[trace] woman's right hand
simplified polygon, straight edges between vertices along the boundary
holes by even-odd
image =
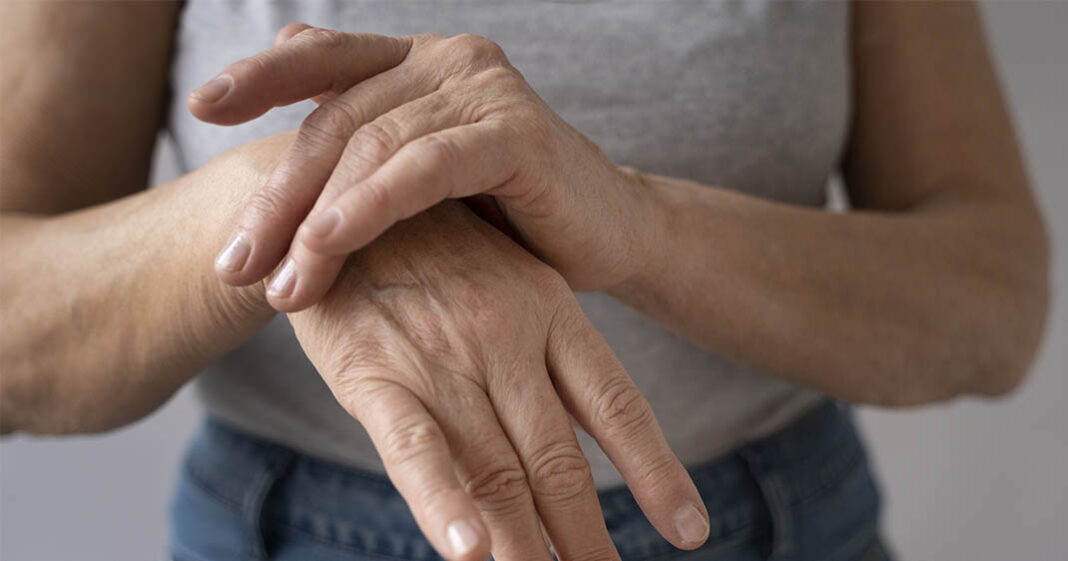
[[[707,514],[695,486],[665,441],[650,407],[600,336],[584,316],[563,278],[457,202],[447,202],[400,224],[349,259],[337,283],[319,304],[289,316],[300,343],[339,401],[369,432],[389,475],[411,509],[422,531],[443,556],[454,561],[480,561],[490,553],[500,561],[551,560],[539,524],[540,520],[561,560],[618,560],[604,523],[588,465],[575,436],[569,412],[597,441],[622,474],[650,521],[671,543],[688,550],[701,545],[708,533]]]

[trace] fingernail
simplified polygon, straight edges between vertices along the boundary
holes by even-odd
[[[681,539],[688,544],[694,544],[703,542],[706,538],[709,532],[709,525],[697,507],[692,504],[686,504],[675,513],[674,520],[675,529]]]
[[[268,295],[277,298],[285,298],[291,295],[296,283],[296,277],[295,264],[291,258],[287,258],[286,261],[272,280],[267,291]]]
[[[221,271],[234,272],[241,270],[244,266],[250,254],[251,247],[244,232],[238,232],[232,237],[227,245],[219,254],[215,262],[216,268]]]
[[[195,97],[202,101],[209,103],[213,103],[224,97],[231,88],[233,84],[233,79],[229,75],[223,74],[213,79],[191,93]]]
[[[305,226],[311,233],[319,237],[326,237],[334,230],[341,220],[341,213],[339,209],[331,207],[310,217]]]
[[[477,547],[479,540],[479,536],[472,525],[468,522],[464,520],[458,520],[449,524],[446,531],[446,536],[453,554],[458,557],[468,553]]]

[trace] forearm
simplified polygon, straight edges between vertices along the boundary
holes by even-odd
[[[638,274],[614,291],[618,297],[706,348],[841,398],[882,404],[901,405],[949,398],[960,393],[1000,394],[1014,386],[1026,371],[1042,332],[1047,297],[1045,238],[1031,206],[944,200],[902,213],[851,212],[842,214],[792,207],[679,180],[645,176],[659,217],[647,226],[649,243]]]
[[[2,219],[3,236],[0,242],[4,271],[0,285],[0,307],[2,311],[3,431],[78,432],[104,430],[132,421],[153,410],[202,367],[253,333],[273,315],[258,284],[242,289],[227,287],[217,280],[212,269],[213,253],[221,246],[236,209],[264,179],[255,166],[208,166],[163,186],[102,205],[52,217],[7,214]]]

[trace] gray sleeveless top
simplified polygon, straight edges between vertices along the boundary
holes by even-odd
[[[274,110],[252,123],[228,128],[199,123],[185,111],[183,96],[234,61],[270,47],[275,31],[294,20],[342,30],[391,34],[480,34],[498,42],[532,86],[560,115],[599,145],[616,162],[654,173],[686,178],[796,205],[821,206],[825,202],[826,182],[838,162],[848,123],[848,6],[843,2],[717,1],[606,1],[596,2],[403,0],[271,3],[246,1],[191,0],[183,11],[173,67],[174,102],[170,110],[170,129],[185,169],[195,169],[223,150],[268,135],[296,128],[314,106],[309,102]],[[582,306],[651,403],[674,452],[688,465],[708,460],[743,442],[782,428],[822,399],[818,394],[702,349],[603,294],[579,294]],[[299,346],[285,317],[280,314],[260,333],[209,368],[195,383],[209,413],[236,427],[318,457],[374,471],[383,469],[364,429],[338,406]],[[601,488],[621,482],[618,474],[587,434],[578,435]]]

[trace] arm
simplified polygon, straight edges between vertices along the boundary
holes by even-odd
[[[197,171],[158,188],[87,209],[47,217],[4,213],[0,249],[5,268],[0,287],[2,297],[3,429],[45,433],[101,431],[129,423],[157,408],[181,385],[210,362],[258,330],[273,314],[263,295],[262,284],[238,289],[219,284],[210,266],[212,250],[224,239],[233,214],[265,177],[263,155],[273,147],[261,141],[258,153],[233,152]],[[279,153],[288,143],[270,139]]]
[[[858,211],[840,214],[791,207],[675,179],[645,176],[645,183],[660,212],[645,232],[650,241],[642,255],[640,272],[614,291],[623,300],[709,348],[834,395],[858,401],[899,406],[942,399],[965,393],[1000,394],[1014,387],[1024,377],[1042,333],[1048,297],[1047,242],[1039,213],[1032,199],[974,7],[957,4],[857,3],[854,8],[855,121],[844,174]]]
[[[231,216],[262,178],[267,145],[255,155],[234,152],[201,170],[157,189],[132,195],[144,188],[166,87],[166,75],[177,4],[151,3],[136,5],[3,3],[2,146],[3,176],[0,253],[4,268],[0,286],[2,431],[59,432],[98,431],[130,422],[154,409],[200,368],[250,334],[271,316],[259,287],[234,289],[218,284],[209,266],[210,250],[222,242]]]
[[[707,513],[693,483],[664,440],[650,408],[578,306],[562,278],[457,203],[422,213],[390,230],[387,237],[346,262],[343,278],[323,303],[289,318],[303,347],[339,401],[368,429],[392,478],[435,548],[454,561],[484,559],[488,550],[502,560],[551,558],[540,529],[544,523],[557,551],[569,558],[617,559],[600,513],[589,469],[575,438],[571,417],[582,423],[616,464],[654,525],[677,546],[695,549],[708,535]],[[255,331],[273,315],[259,283],[238,290],[217,282],[206,248],[217,248],[234,225],[234,218],[290,147],[293,135],[281,135],[230,150],[195,172],[149,192],[128,195],[143,185],[143,167],[122,168],[124,149],[147,158],[152,126],[109,153],[109,142],[142,122],[96,123],[93,116],[108,106],[113,85],[135,83],[145,69],[123,53],[144,52],[125,45],[87,58],[110,61],[99,95],[58,95],[100,77],[79,67],[68,72],[67,49],[51,52],[55,59],[27,56],[17,68],[37,87],[15,91],[19,113],[4,104],[4,135],[28,146],[4,145],[5,179],[2,255],[3,429],[39,432],[100,431],[132,420],[156,407],[199,368]],[[173,21],[131,18],[132,12],[95,11],[73,18],[116,34],[127,28],[143,31],[145,40]],[[20,118],[41,113],[43,102],[79,104],[66,128]],[[69,142],[54,131],[80,128],[106,134],[100,143]],[[47,166],[31,166],[33,153],[60,154]],[[33,26],[26,13],[12,10],[5,22]],[[111,43],[97,36],[80,48],[103,48]],[[159,107],[159,94],[142,100],[145,107]],[[112,117],[149,118],[117,109]],[[53,168],[71,181],[57,184]],[[31,38],[57,32],[44,26]],[[95,163],[98,177],[79,166]],[[69,17],[65,10],[44,21]]]

